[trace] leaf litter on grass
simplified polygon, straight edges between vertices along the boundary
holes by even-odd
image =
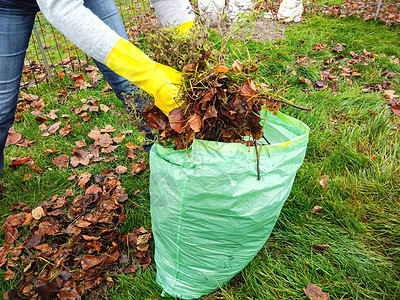
[[[83,194],[75,196],[72,190],[66,190],[65,195],[54,195],[50,201],[41,202],[37,207],[32,210],[22,204],[22,212],[9,215],[2,226],[6,236],[6,243],[0,247],[0,267],[7,263],[6,280],[10,280],[16,277],[21,278],[15,292],[28,299],[51,299],[55,297],[62,299],[78,299],[82,296],[92,300],[98,295],[103,294],[105,289],[113,286],[114,282],[112,278],[122,273],[132,273],[141,268],[145,268],[150,264],[151,260],[148,250],[148,243],[152,235],[143,228],[135,228],[123,237],[118,228],[127,218],[124,203],[128,200],[128,196],[121,184],[121,179],[114,175],[95,175],[83,173],[78,177],[78,184],[83,190],[93,176],[94,183],[85,189]],[[20,231],[29,232],[25,235],[20,237]]]
[[[400,3],[397,1],[371,1],[361,0],[353,1],[345,0],[340,4],[333,4],[328,1],[319,1],[322,3],[318,3],[315,1],[304,1],[304,12],[312,14],[321,14],[334,16],[342,18],[349,17],[354,17],[361,18],[366,21],[374,19],[378,10],[378,2],[380,7],[377,17],[378,19],[388,25],[395,24],[400,24]],[[270,13],[274,17],[276,17],[281,1],[264,1],[261,3],[256,5],[258,9],[260,5],[262,10]]]
[[[36,208],[30,209],[23,203],[14,207],[23,211],[9,215],[2,226],[7,241],[0,249],[0,267],[6,264],[5,279],[10,280],[17,278],[19,282],[15,291],[7,291],[3,297],[22,297],[30,299],[51,299],[55,297],[62,299],[78,299],[85,297],[92,299],[103,293],[104,289],[114,285],[113,277],[121,273],[127,274],[148,266],[151,261],[147,243],[151,236],[144,228],[135,229],[123,238],[117,228],[126,218],[124,204],[128,197],[120,183],[121,179],[113,175],[114,170],[110,170],[107,175],[93,175],[87,172],[79,175],[76,184],[84,190],[84,194],[75,196],[71,189],[65,191],[64,196],[54,195],[50,201],[41,202]],[[87,151],[83,150],[87,145],[84,139],[78,140],[72,152],[74,156],[70,159],[68,154],[62,154],[52,159],[55,166],[68,168],[69,164],[74,165],[73,157],[87,159],[87,163],[78,160],[83,165],[98,161],[109,161],[116,158],[116,156],[100,158],[99,152],[110,153],[119,146],[112,144],[122,142],[125,136],[120,133],[113,138],[109,135],[116,130],[110,125],[100,130],[95,127],[90,136],[94,141]],[[68,120],[65,126],[61,127],[62,122],[58,121],[48,127],[45,123],[47,119],[58,120],[57,110],[51,110],[46,118],[38,116],[43,115],[42,106],[35,106],[36,116],[35,120],[42,123],[41,128],[45,137],[59,132],[62,137],[72,132],[71,120]],[[11,158],[10,166],[14,167],[24,164],[29,164],[31,168],[39,173],[44,171],[35,164],[31,156]],[[97,99],[82,99],[83,105],[79,110],[94,112],[98,112]],[[30,142],[12,129],[8,141],[8,145]],[[30,99],[27,109],[32,107],[32,102],[39,100],[44,103],[39,97],[26,94],[24,98]],[[126,173],[127,167],[120,166],[114,171],[120,174]],[[138,168],[147,169],[143,160],[137,160]],[[43,154],[54,153],[56,149],[47,149]],[[108,110],[109,106],[102,106],[102,111]],[[95,180],[94,184],[87,186],[91,180]],[[131,147],[132,151],[138,147]],[[125,134],[132,133],[126,130]]]
[[[329,58],[324,60],[319,71],[321,77],[313,82],[309,79],[301,76],[296,76],[300,81],[307,84],[310,87],[314,87],[318,90],[329,88],[336,94],[343,83],[343,79],[347,80],[344,84],[352,86],[354,82],[349,78],[357,78],[363,76],[364,71],[360,69],[363,66],[374,63],[376,58],[383,55],[381,54],[373,53],[365,49],[359,54],[353,51],[349,51],[351,58],[339,53],[342,52],[344,44],[337,43],[335,44],[332,42],[331,48],[333,53],[338,54],[332,56]],[[390,89],[392,86],[392,82],[385,79],[379,84],[364,84],[361,91],[364,93],[381,92],[387,100],[393,113],[400,116],[400,108],[399,95],[396,95],[396,90]],[[386,70],[382,70],[381,77],[394,78],[397,74],[394,72],[387,69]],[[323,49],[320,43],[316,43],[313,47],[316,51]],[[310,60],[306,57],[301,59],[304,62]],[[360,64],[358,68],[353,67],[358,64]],[[295,71],[291,74],[298,75]],[[299,62],[298,65],[303,64]]]

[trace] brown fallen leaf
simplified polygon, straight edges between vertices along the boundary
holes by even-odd
[[[321,210],[322,210],[324,209],[320,206],[314,206],[312,210],[313,212],[317,212]]]
[[[68,167],[69,163],[69,155],[65,154],[63,154],[53,159],[53,164],[58,167],[60,168],[63,167]]]
[[[130,274],[135,272],[139,269],[140,269],[141,266],[139,261],[134,261],[136,262],[132,263],[123,269],[122,272],[125,274]]]
[[[108,84],[106,84],[102,91],[102,94],[108,92],[112,90],[111,86]]]
[[[7,261],[7,256],[10,252],[10,249],[11,245],[9,244],[4,244],[4,245],[0,247],[0,267],[2,267]]]
[[[95,105],[89,107],[89,109],[90,112],[98,112],[99,111],[99,107],[97,106],[93,106]]]
[[[343,51],[343,47],[342,49],[343,44],[337,43],[336,45],[332,47],[332,51],[338,53]]]
[[[400,102],[398,101],[397,101],[393,104],[392,105],[392,111],[395,115],[400,116]]]
[[[113,144],[114,141],[108,133],[104,133],[106,134],[101,134],[95,141],[95,146],[99,146],[105,148],[106,148]]]
[[[15,274],[12,270],[8,269],[4,274],[4,278],[6,281],[11,280],[13,280],[15,278]]]
[[[48,149],[41,153],[44,154],[57,152],[57,150],[53,148],[52,149]]]
[[[59,117],[55,114],[60,110],[52,110],[48,113],[48,117],[53,120],[57,119]]]
[[[42,207],[40,206],[39,206],[34,209],[33,209],[31,213],[32,213],[32,215],[35,220],[39,220],[41,218],[45,215],[45,213]]]
[[[127,167],[120,165],[115,169],[116,173],[121,175],[126,173],[128,169]]]
[[[94,140],[96,140],[101,136],[101,132],[100,131],[97,127],[96,125],[90,132],[89,131],[88,137]]]
[[[73,174],[75,175],[71,175],[67,180],[71,181],[76,179],[77,175]]]
[[[113,126],[108,124],[108,125],[105,126],[105,128],[100,130],[101,133],[106,133],[115,132],[116,130]]]
[[[385,90],[384,92],[384,96],[389,99],[391,99],[399,97],[398,95],[395,95],[395,92],[397,91],[393,90]]]
[[[303,290],[307,297],[312,300],[328,300],[329,298],[329,294],[322,291],[321,288],[313,284],[308,284]]]
[[[59,128],[61,124],[61,121],[58,122],[52,125],[48,128],[44,130],[41,136],[51,136],[49,135],[56,133]]]
[[[43,124],[39,125],[39,129],[42,131],[47,130],[47,125],[45,123],[41,123]]]
[[[33,233],[36,235],[40,235],[42,236],[47,235],[52,236],[58,233],[59,231],[59,224],[57,223],[53,220],[52,222],[48,221],[45,221],[39,224],[38,229]]]
[[[85,112],[80,115],[78,116],[81,117],[84,122],[86,122],[90,120],[91,117],[92,116],[87,114],[89,113]]]
[[[127,157],[133,159],[137,158],[136,157],[136,154],[135,154],[133,149],[129,148],[127,150]]]
[[[185,120],[184,112],[182,108],[179,107],[174,109],[169,113],[168,119],[170,123],[171,128],[178,133],[180,133],[184,132],[186,123],[186,118]]]
[[[110,109],[107,105],[101,104],[100,104],[100,110],[104,111],[102,112],[106,112]]]
[[[111,146],[101,148],[101,152],[104,153],[110,153],[116,150],[119,146],[117,145],[109,145]]]
[[[101,263],[102,261],[101,259],[95,256],[91,255],[85,255],[81,261],[82,269],[84,270],[88,270],[88,269],[97,265]]]
[[[314,244],[312,247],[313,250],[316,250],[322,252],[327,249],[332,247],[328,244]]]
[[[145,164],[146,160],[143,158],[138,158],[137,161],[137,163],[144,164]]]
[[[10,244],[14,243],[15,240],[19,237],[19,233],[16,227],[9,225],[3,224],[2,227],[3,231],[4,229],[6,240],[6,242]]]
[[[312,82],[310,82],[312,81],[308,79],[303,77],[299,77],[299,80],[305,83],[310,86],[313,86]]]
[[[315,84],[318,89],[323,89],[327,86],[326,85],[323,81],[319,80],[317,80],[316,79]]]
[[[127,147],[127,148],[135,150],[139,149],[139,146],[133,144],[133,143],[130,142],[124,145]]]
[[[83,234],[82,237],[85,241],[95,241],[99,240],[99,237],[91,236],[90,236]]]
[[[317,52],[321,50],[326,49],[324,48],[328,45],[321,43],[316,43],[313,45],[313,49],[316,51],[314,52]]]
[[[80,164],[84,166],[88,166],[90,163],[93,156],[92,154],[89,154],[83,157],[81,157],[75,156],[71,157],[70,162],[70,163],[73,167],[77,167]]]
[[[44,170],[35,164],[34,160],[32,159],[34,158],[30,158],[30,160],[26,163],[30,165],[30,168],[40,174],[43,173]]]
[[[24,173],[23,181],[26,181],[34,177],[35,176],[31,173],[26,173],[25,175]]]
[[[42,119],[38,116],[40,116],[44,113],[39,109],[33,109],[35,110],[31,111],[31,115],[39,117],[37,121],[41,122],[39,121]],[[45,118],[46,120],[48,119],[46,118]],[[35,119],[36,121],[36,118]]]
[[[23,247],[28,250],[34,247],[35,246],[39,245],[41,243],[42,237],[41,235],[32,235],[28,240],[23,243]]]
[[[70,197],[74,196],[74,193],[72,189],[68,189],[65,191],[65,195],[68,197]]]
[[[103,193],[102,192],[102,188],[96,185],[91,185],[93,186],[88,187],[85,192],[85,195],[93,194],[94,195]]]
[[[75,300],[81,299],[81,296],[74,287],[64,287],[58,291],[58,298],[61,300],[66,300],[77,299]]]
[[[92,222],[87,221],[85,220],[79,219],[75,222],[75,226],[81,228],[86,228],[90,226],[91,224],[92,226]]]
[[[66,125],[64,126],[66,127],[61,128],[59,131],[60,135],[65,136],[71,133],[72,132],[72,128],[70,124],[71,124],[71,120],[68,120]]]
[[[77,183],[80,188],[83,189],[86,184],[86,183],[90,182],[89,181],[92,176],[92,174],[88,172],[85,172],[83,173],[78,176]]]
[[[327,188],[327,184],[326,183],[328,179],[328,176],[324,176],[320,181],[321,182],[319,182],[321,186],[325,189]]]
[[[11,131],[10,133],[9,131],[6,142],[6,146],[7,146],[21,142],[24,138],[20,133],[15,132]]]
[[[133,163],[132,165],[132,169],[131,174],[134,175],[135,175],[145,170],[146,169],[146,165],[141,163]]]
[[[25,147],[25,148],[30,146],[31,145],[37,141],[35,140],[33,140],[31,141],[25,138],[23,140],[15,144],[19,147]]]
[[[227,66],[223,65],[219,65],[215,67],[214,70],[215,72],[220,73],[224,73],[229,71],[230,70]]]
[[[200,115],[196,113],[189,119],[188,123],[191,128],[195,133],[200,131],[202,127],[202,119]]]
[[[25,157],[18,157],[14,158],[10,157],[11,164],[10,162],[9,166],[11,166],[21,165],[29,161],[30,159],[31,158],[27,156]]]
[[[381,74],[381,77],[385,77],[383,76],[390,78],[392,78],[396,76],[396,73],[392,71],[387,70],[385,71]]]
[[[75,144],[77,147],[82,148],[86,146],[87,146],[87,145],[84,139],[82,139],[77,141],[76,140]]]
[[[47,213],[47,215],[52,216],[56,216],[65,214],[65,210],[61,209],[58,209]]]
[[[113,138],[114,142],[116,143],[120,143],[125,139],[125,135],[119,134]]]
[[[232,63],[232,69],[236,71],[241,71],[243,70],[243,66],[244,66],[242,62],[241,63],[238,59],[236,60]]]

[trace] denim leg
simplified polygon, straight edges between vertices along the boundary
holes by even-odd
[[[7,8],[3,4],[9,1],[4,1],[0,7],[0,176],[2,172],[4,164],[4,149],[9,129],[12,125],[14,121],[22,72],[26,50],[28,46],[29,40],[32,30],[36,13],[34,10],[16,8],[11,6]]]
[[[84,5],[88,8],[106,24],[123,38],[128,39],[127,34],[117,8],[113,0],[84,0]],[[127,105],[124,95],[126,93],[132,95],[136,104],[137,104],[139,109],[144,109],[144,102],[142,98],[138,93],[138,87],[134,86],[127,80],[114,72],[103,64],[95,60],[94,60],[97,66],[107,81],[113,89],[118,99],[119,98],[129,113],[130,109]],[[146,131],[144,145],[144,149],[149,152],[155,138],[145,119],[142,119],[141,125],[139,129]]]
[[[128,39],[128,37],[122,21],[117,8],[113,0],[85,0],[84,5],[92,11],[96,15],[106,24],[117,33],[122,37]],[[128,93],[133,95],[137,94],[138,88],[134,86],[127,80],[114,72],[103,64],[95,60],[94,60],[97,66],[103,75],[105,79],[110,85],[113,89],[117,97],[117,98],[121,100],[126,109],[126,102],[123,94]],[[142,104],[141,99],[138,95],[135,100],[138,104]]]

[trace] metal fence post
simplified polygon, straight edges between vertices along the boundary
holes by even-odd
[[[36,24],[33,29],[36,39],[38,43],[39,47],[42,57],[46,70],[48,77],[51,80],[49,81],[53,81],[53,77],[51,73],[50,67],[46,57],[43,45],[40,39],[39,33],[37,29],[37,28]]]
[[[381,6],[382,0],[379,0],[379,2],[378,6],[374,20],[376,20]]]

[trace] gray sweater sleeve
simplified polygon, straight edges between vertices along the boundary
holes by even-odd
[[[43,14],[50,23],[61,32],[78,47],[88,55],[101,62],[104,63],[108,55],[117,42],[122,38],[87,8],[83,5],[83,0],[36,0]],[[151,2],[155,9],[156,16],[162,25],[179,25],[187,21],[194,20],[195,15],[188,0],[152,0]]]
[[[83,0],[36,0],[43,14],[50,23],[61,32],[78,47],[88,55],[101,62],[104,63],[109,53],[116,43],[122,38],[87,8],[83,4]]]

